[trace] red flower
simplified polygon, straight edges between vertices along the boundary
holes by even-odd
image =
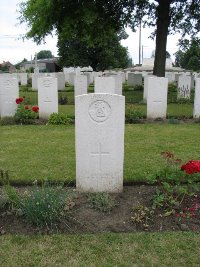
[[[184,163],[181,167],[181,170],[185,171],[187,174],[191,174],[200,172],[200,161],[194,160],[190,160],[190,161],[185,164]]]
[[[33,112],[37,113],[39,111],[39,107],[37,106],[33,106],[32,109]]]
[[[23,98],[17,98],[16,100],[16,104],[20,104],[23,100]]]
[[[25,109],[29,109],[29,106],[27,105],[24,106]]]

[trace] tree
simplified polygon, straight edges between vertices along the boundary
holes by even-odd
[[[68,39],[62,35],[59,36],[58,45],[58,51],[60,58],[60,62],[61,66],[92,66],[93,70],[103,70],[113,68],[125,68],[130,66],[131,59],[129,57],[127,48],[123,47],[120,43],[120,39],[125,37],[121,32],[119,35],[113,34],[113,36],[109,36],[109,38],[105,37],[100,43],[98,42],[95,44],[90,45],[85,41],[80,41],[76,35],[73,39]]]
[[[154,67],[154,74],[158,76],[165,76],[165,71],[166,49],[167,37],[169,33],[181,32],[184,38],[187,34],[195,36],[200,29],[200,8],[199,1],[195,0],[154,0],[150,1],[146,0],[93,0],[89,1],[85,0],[30,0],[21,4],[20,9],[21,14],[20,21],[28,23],[30,28],[25,37],[32,38],[39,43],[45,36],[55,30],[59,36],[63,31],[68,35],[68,39],[72,38],[75,32],[81,41],[85,41],[90,44],[101,42],[102,36],[109,36],[111,32],[117,32],[124,27],[131,26],[133,30],[141,23],[145,26],[155,26],[154,36],[156,36],[156,45]]]
[[[186,40],[180,42],[180,48],[175,54],[175,61],[176,65],[186,69],[195,71],[200,70],[200,39],[198,38],[192,38],[190,41]]]
[[[41,51],[37,53],[37,59],[45,59],[52,58],[55,56],[53,56],[51,51],[49,50],[41,50]]]
[[[15,68],[19,70],[22,63],[29,61],[25,58],[23,60],[15,65]]]

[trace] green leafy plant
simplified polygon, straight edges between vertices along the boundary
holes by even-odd
[[[23,213],[28,222],[29,222],[34,225],[41,227],[46,226],[51,228],[62,215],[67,198],[67,192],[62,189],[62,187],[53,187],[47,184],[45,184],[41,187],[36,186],[27,196],[23,198],[20,205]]]
[[[145,116],[141,110],[135,108],[130,105],[128,106],[127,106],[126,110],[125,119],[126,123],[140,123],[141,121]]]
[[[88,196],[88,200],[90,207],[103,212],[110,212],[113,208],[115,205],[113,198],[108,193],[104,192],[99,192],[95,193],[89,193]]]
[[[143,91],[144,90],[144,86],[142,85],[141,85],[137,84],[139,85],[134,85],[133,89],[134,87],[134,91]]]
[[[194,194],[195,190],[195,182],[198,178],[200,174],[194,173],[184,172],[184,165],[180,166],[182,160],[174,158],[174,154],[168,151],[166,151],[161,153],[162,156],[166,163],[165,167],[157,174],[153,176],[148,177],[148,182],[152,184],[158,184],[158,188],[153,198],[153,206],[154,208],[158,207],[163,208],[167,211],[171,211],[167,213],[173,212],[174,207],[180,206],[186,196],[190,196]],[[191,170],[191,167],[185,166],[186,170]]]
[[[61,93],[59,96],[58,103],[61,105],[66,105],[68,102],[67,96],[63,96]]]
[[[57,125],[62,125],[60,124],[68,125],[73,123],[73,121],[71,117],[70,119],[67,115],[55,113],[52,113],[49,118],[48,120],[48,124]]]
[[[17,106],[18,104],[17,109],[14,117],[16,122],[16,123],[25,124],[32,124],[34,121],[34,119],[38,118],[38,113],[39,107],[35,106],[30,107],[30,106],[24,104],[24,98],[26,97],[20,98],[22,97],[16,99]]]

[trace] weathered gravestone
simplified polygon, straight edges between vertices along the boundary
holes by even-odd
[[[128,76],[128,85],[133,86],[138,85],[142,85],[142,73],[129,73]]]
[[[38,96],[39,114],[39,118],[48,119],[49,117],[52,113],[58,113],[58,89],[57,78],[49,77],[43,77],[38,79]]]
[[[123,189],[123,170],[124,148],[124,132],[125,110],[125,97],[111,94],[88,94],[88,95],[75,96],[75,100],[76,152],[76,186],[78,191],[87,192],[121,192]]]
[[[17,98],[19,97],[19,89],[18,80],[15,78],[0,78],[0,116],[3,117],[10,116],[14,116],[17,108],[16,99]]]
[[[167,98],[168,84],[168,80],[167,78],[159,77],[149,77],[148,81],[147,98],[147,118],[151,119],[162,118],[166,118],[167,104]]]
[[[193,117],[196,118],[200,118],[200,78],[196,78],[195,93],[194,102]]]
[[[180,77],[179,75],[178,84],[178,92],[177,97],[178,99],[183,98],[188,98],[188,99],[190,98],[191,88],[191,77],[186,75],[181,75]]]
[[[79,75],[81,74],[75,76],[74,86],[74,90],[75,96],[85,94],[87,94],[88,83],[87,80],[88,79],[86,75]]]

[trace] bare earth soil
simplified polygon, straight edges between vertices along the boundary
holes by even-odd
[[[94,233],[117,232],[128,232],[149,231],[153,232],[172,231],[192,231],[196,232],[200,231],[200,212],[194,216],[177,216],[177,213],[190,207],[195,203],[199,206],[200,204],[200,193],[190,198],[188,198],[183,202],[181,207],[174,211],[174,214],[167,216],[161,215],[165,212],[161,210],[157,210],[148,221],[148,227],[144,227],[143,224],[144,220],[140,223],[133,222],[131,218],[134,214],[133,209],[139,205],[151,207],[151,199],[156,190],[156,186],[138,185],[133,186],[125,186],[123,192],[118,194],[113,194],[115,205],[113,209],[109,212],[103,212],[90,208],[88,201],[87,194],[76,193],[74,200],[73,198],[74,207],[65,213],[66,215],[59,220],[53,228],[49,229],[39,228],[28,223],[23,216],[16,215],[9,211],[4,209],[0,209],[0,234],[12,234],[59,233]],[[19,188],[16,190],[25,190],[25,188]],[[2,192],[0,188],[0,195]]]

